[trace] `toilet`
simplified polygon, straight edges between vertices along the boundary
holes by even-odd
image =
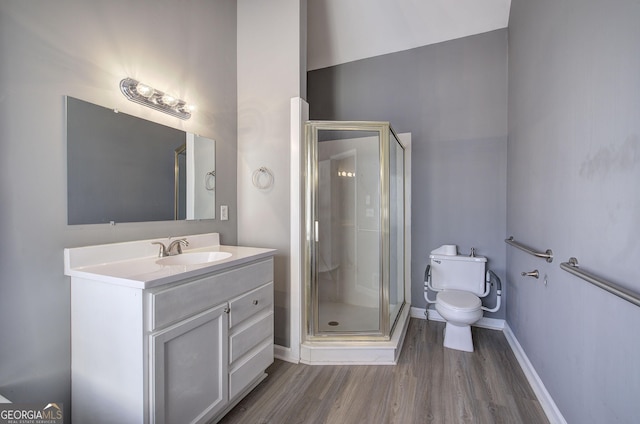
[[[435,303],[435,309],[446,322],[444,341],[444,347],[469,352],[474,351],[471,330],[471,326],[482,318],[484,311],[495,312],[500,308],[501,286],[499,278],[491,271],[486,271],[487,258],[482,256],[476,256],[473,247],[469,255],[458,255],[457,245],[444,245],[432,251],[429,257],[429,263],[425,272],[425,298],[428,303]],[[480,298],[486,296],[490,293],[493,281],[497,281],[496,306],[492,309],[483,306]],[[429,298],[429,290],[437,293],[435,301]]]

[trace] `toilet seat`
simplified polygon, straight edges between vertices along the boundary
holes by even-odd
[[[472,312],[480,309],[482,305],[480,298],[472,293],[459,290],[445,290],[438,293],[436,299],[438,304],[453,311],[466,312]]]

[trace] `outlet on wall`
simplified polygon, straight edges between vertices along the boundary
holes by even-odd
[[[226,205],[221,205],[220,210],[220,220],[224,221],[228,220],[228,206]]]

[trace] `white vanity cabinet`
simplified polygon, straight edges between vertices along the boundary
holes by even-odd
[[[273,361],[273,259],[270,251],[254,260],[249,259],[199,275],[148,288],[138,288],[75,276],[71,277],[72,314],[72,421],[80,423],[155,423],[162,424],[215,422],[265,377],[265,370]]]

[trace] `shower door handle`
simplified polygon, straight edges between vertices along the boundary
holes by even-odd
[[[319,240],[319,221],[316,220],[314,223],[314,236],[315,242],[318,242]]]

